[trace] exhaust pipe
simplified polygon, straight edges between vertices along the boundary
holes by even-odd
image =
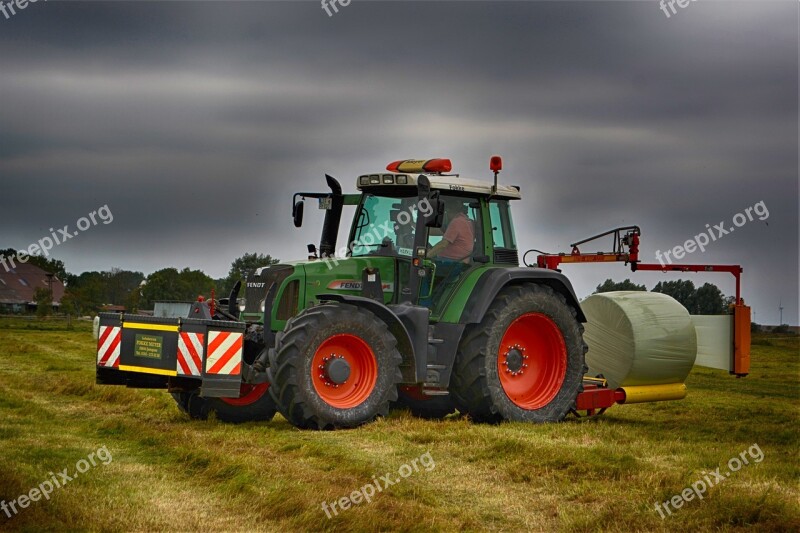
[[[331,191],[331,207],[326,213],[322,230],[320,246],[320,258],[330,257],[335,254],[336,244],[344,202],[341,186],[337,180],[331,176],[326,174],[326,181]]]

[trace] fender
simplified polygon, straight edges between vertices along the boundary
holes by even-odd
[[[478,281],[464,308],[459,322],[463,324],[479,323],[482,319],[498,293],[505,287],[509,285],[517,285],[526,282],[533,282],[549,286],[555,291],[563,295],[569,304],[576,308],[578,320],[582,323],[586,322],[586,318],[580,307],[578,299],[568,278],[559,272],[553,270],[523,267],[515,268],[498,268],[488,270]]]
[[[408,323],[412,326],[413,336],[400,316],[384,304],[373,299],[357,296],[337,294],[321,294],[316,297],[321,301],[334,301],[353,305],[364,308],[374,314],[385,323],[398,342],[398,350],[404,359],[401,367],[404,383],[416,383],[424,381],[427,361],[426,353],[427,347],[427,308],[418,308],[425,313],[413,313],[413,309],[419,306],[402,305],[397,307],[409,308],[410,313],[402,313]],[[424,316],[425,320],[424,327],[416,326],[417,319],[414,315]]]

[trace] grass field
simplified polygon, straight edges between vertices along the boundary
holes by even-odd
[[[68,474],[87,470],[45,499],[31,503],[10,518],[0,510],[0,530],[354,530],[659,531],[725,530],[800,531],[800,478],[798,408],[800,404],[800,346],[797,337],[755,337],[751,376],[737,380],[720,371],[696,369],[688,379],[689,397],[679,402],[617,406],[598,419],[537,426],[520,424],[478,425],[454,416],[440,422],[415,419],[403,411],[354,431],[300,432],[278,416],[273,422],[232,426],[216,421],[198,422],[181,415],[167,392],[94,386],[94,345],[88,325],[78,323],[73,330],[35,330],[22,323],[0,323],[0,501],[12,502],[66,468]],[[328,519],[321,503],[339,499],[388,473],[396,479],[401,468],[429,451],[432,463],[363,502]],[[654,505],[683,491],[718,467],[731,475],[662,519]],[[728,461],[743,452],[751,461],[736,472],[729,472]],[[90,466],[89,456],[104,446],[111,460]],[[745,453],[755,444],[764,454],[759,463]]]

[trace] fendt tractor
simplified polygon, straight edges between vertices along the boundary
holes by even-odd
[[[733,316],[735,345],[730,372],[744,376],[749,362],[749,310],[739,296],[739,267],[645,265],[638,260],[640,228],[633,226],[601,234],[614,236],[613,252],[582,254],[574,244],[571,254],[541,254],[534,265],[520,267],[510,204],[521,199],[520,187],[497,184],[503,161],[495,155],[489,162],[494,181],[467,179],[452,173],[449,159],[407,160],[391,163],[384,172],[357,177],[358,194],[344,194],[338,180],[326,175],[329,192],[296,192],[291,206],[295,227],[302,226],[305,200],[315,200],[325,213],[319,247],[308,245],[308,260],[263,266],[247,278],[242,298],[240,281],[227,298],[197,300],[186,317],[170,318],[125,314],[100,314],[96,371],[97,384],[166,389],[189,417],[204,419],[211,413],[227,422],[267,421],[278,411],[296,427],[315,429],[356,427],[384,415],[397,404],[422,417],[439,418],[458,411],[476,421],[558,422],[571,413],[599,414],[616,403],[680,399],[686,389],[639,386],[612,387],[602,376],[587,376],[584,313],[569,280],[556,268],[563,262],[623,261],[634,269],[733,272],[738,284]],[[337,238],[344,209],[353,210],[348,243],[337,250]]]

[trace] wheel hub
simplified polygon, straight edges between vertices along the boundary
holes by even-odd
[[[528,367],[525,361],[529,358],[525,353],[525,348],[516,343],[515,345],[511,346],[504,355],[503,365],[505,366],[505,372],[515,376],[520,375],[524,373],[524,369]]]
[[[321,371],[319,378],[323,380],[326,386],[331,386],[336,387],[347,382],[351,374],[351,366],[343,355],[339,355],[332,353],[328,356],[323,358],[323,364],[318,366]]]

